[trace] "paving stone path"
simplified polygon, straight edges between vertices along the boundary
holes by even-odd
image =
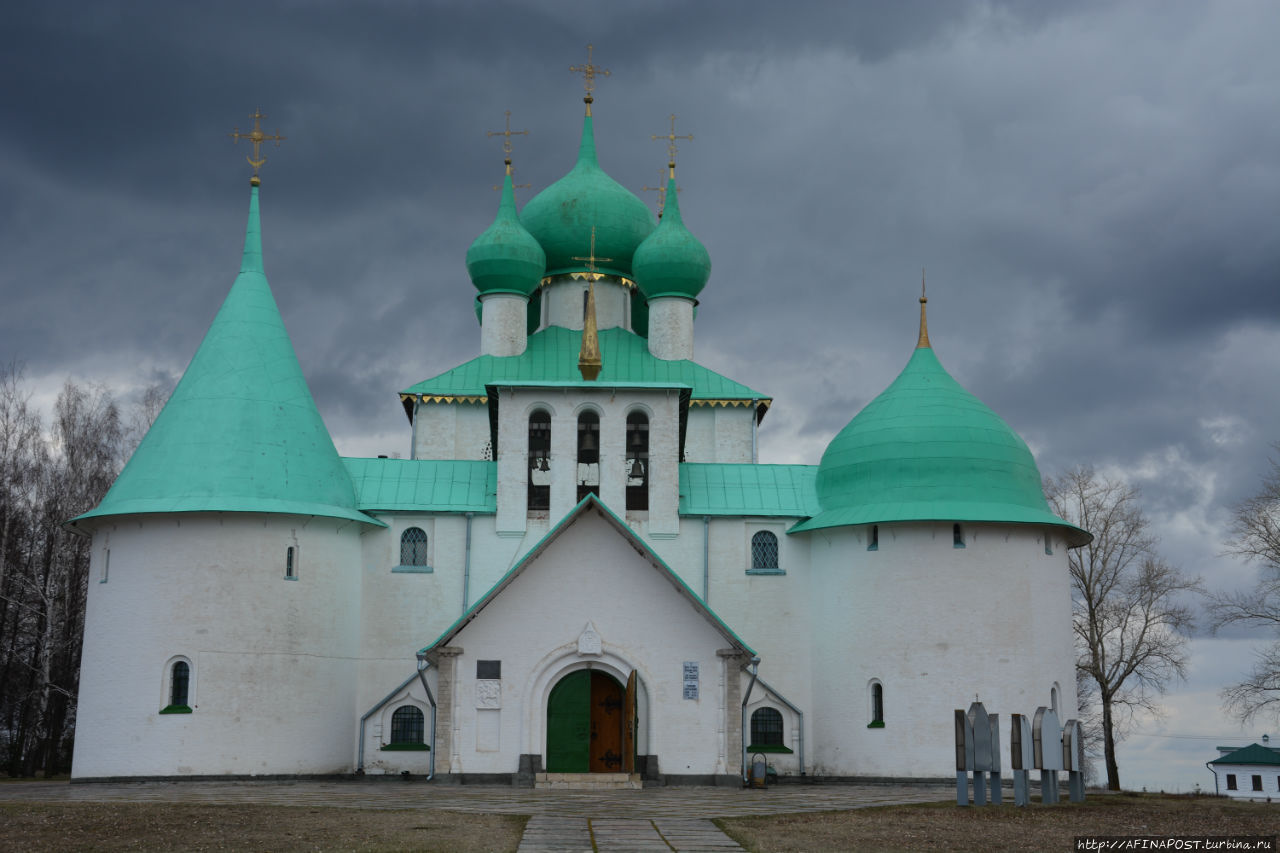
[[[284,781],[96,783],[71,785],[65,782],[21,782],[0,785],[0,802],[165,802],[337,807],[371,809],[439,809],[465,812],[531,815],[518,853],[546,853],[550,851],[721,851],[742,849],[712,823],[710,818],[851,809],[903,803],[948,801],[955,796],[953,785],[783,785],[763,790],[719,788],[659,788],[607,791],[554,791],[492,786],[449,786],[410,781]]]

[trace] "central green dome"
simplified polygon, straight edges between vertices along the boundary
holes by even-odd
[[[815,485],[822,512],[793,529],[798,530],[900,521],[976,521],[1043,524],[1061,528],[1073,546],[1089,541],[1089,535],[1051,513],[1044,495],[1041,477],[1032,454],[1023,440],[996,414],[949,376],[924,338],[900,375],[833,438],[821,459]]]
[[[521,212],[521,222],[542,247],[546,255],[546,276],[588,271],[587,261],[577,260],[591,255],[592,228],[595,228],[595,256],[603,259],[596,264],[596,271],[620,277],[632,278],[632,257],[637,247],[655,228],[654,218],[645,204],[602,170],[598,164],[593,132],[592,117],[587,115],[584,122],[578,161],[569,173],[530,200]]]

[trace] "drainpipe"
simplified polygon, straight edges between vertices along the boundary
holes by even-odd
[[[704,603],[709,602],[709,529],[710,515],[704,515],[704,545],[703,586],[704,590],[703,599]]]
[[[778,691],[762,679],[759,679],[759,683],[767,691],[772,694],[797,715],[798,747],[798,755],[800,775],[805,776],[804,745],[804,713]]]
[[[757,439],[758,433],[758,398],[751,401],[751,418],[752,464],[758,463],[758,443]]]
[[[364,768],[365,738],[366,722],[372,715],[381,709],[414,680],[412,675],[365,713],[359,720],[359,739],[357,772],[362,772]]]
[[[742,703],[740,715],[740,736],[746,728],[746,708],[758,676],[758,668],[761,658],[757,655],[751,659],[750,664],[752,677]],[[742,779],[744,786],[748,784],[747,747],[746,738],[742,739]]]
[[[431,707],[430,753],[429,760],[429,771],[426,781],[430,781],[435,777],[436,751],[436,732],[437,706],[433,695],[425,679],[425,673],[431,662],[423,654],[418,653],[418,670],[417,674],[421,682]]]
[[[466,515],[466,532],[463,589],[462,590],[462,606],[461,613],[466,614],[468,607],[471,555],[472,525],[474,513],[469,511]]]

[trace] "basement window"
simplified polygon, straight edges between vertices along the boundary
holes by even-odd
[[[390,742],[382,746],[382,750],[421,751],[429,750],[429,746],[424,742],[425,718],[422,710],[414,706],[406,705],[396,709],[392,715],[390,731]]]
[[[765,706],[758,709],[752,713],[750,724],[750,744],[747,751],[770,753],[788,753],[793,752],[784,744],[784,728],[782,714],[775,708]]]
[[[189,704],[190,682],[190,663],[185,660],[177,660],[170,666],[168,674],[168,688],[167,693],[168,705],[160,710],[160,714],[188,714],[193,712]]]

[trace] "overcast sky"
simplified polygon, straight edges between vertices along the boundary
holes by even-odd
[[[496,213],[503,120],[510,109],[517,183],[521,204],[573,166],[582,121],[582,80],[568,71],[595,44],[594,61],[612,73],[596,85],[595,124],[601,166],[652,205],[664,163],[668,114],[678,115],[681,214],[714,261],[696,325],[697,360],[775,398],[761,431],[762,461],[816,464],[830,437],[898,374],[915,344],[921,268],[928,268],[931,342],[945,367],[1027,439],[1046,475],[1083,463],[1140,485],[1167,557],[1216,589],[1250,584],[1257,570],[1220,555],[1231,506],[1255,490],[1280,424],[1280,108],[1280,5],[1273,2],[806,2],[588,3],[6,2],[0,14],[0,361],[18,360],[46,405],[66,378],[105,383],[127,402],[149,383],[180,376],[238,271],[248,193],[247,146],[226,136],[260,107],[267,131],[288,137],[261,171],[265,267],[317,403],[342,454],[408,453],[409,428],[395,392],[478,354],[479,338],[464,251]],[[1215,743],[1250,743],[1276,722],[1239,729],[1218,710],[1217,689],[1244,672],[1258,638],[1241,633],[1195,640],[1191,681],[1170,695],[1164,721],[1143,721],[1120,753],[1126,787],[1208,788]]]

